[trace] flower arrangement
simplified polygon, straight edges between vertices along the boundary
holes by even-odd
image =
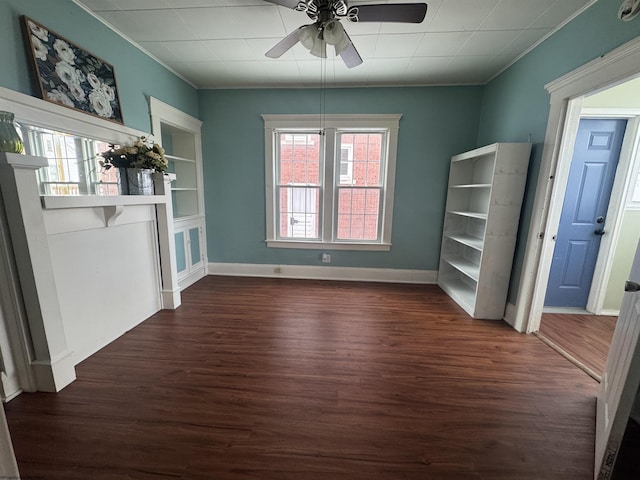
[[[147,137],[141,136],[136,140],[132,146],[120,146],[110,145],[110,150],[99,154],[103,158],[99,162],[102,167],[106,170],[112,167],[123,168],[131,168],[152,169],[156,172],[164,173],[167,169],[168,165],[164,150],[159,144],[155,143],[152,136]]]

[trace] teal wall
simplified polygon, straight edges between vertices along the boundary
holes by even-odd
[[[31,59],[27,57],[21,26],[20,15],[26,15],[75,44],[114,66],[124,122],[127,126],[147,132],[151,129],[149,116],[148,97],[153,96],[194,116],[198,116],[197,90],[169,71],[113,32],[70,0],[0,0],[0,86],[29,95],[41,97],[32,71]]]
[[[383,268],[437,270],[450,156],[475,147],[482,91],[482,87],[432,87],[428,88],[378,88],[326,89],[326,113],[401,113],[398,145],[392,241],[391,252],[332,251],[332,265]],[[284,114],[319,113],[321,91],[312,89],[271,89],[267,90],[209,90],[200,92],[200,108],[203,125],[204,178],[207,218],[208,261],[215,262],[320,265],[320,250],[280,249],[265,247],[265,189],[264,126],[261,114]]]
[[[600,0],[487,85],[484,90],[478,140],[478,145],[500,142],[525,141],[529,139],[534,144],[524,203],[509,296],[509,303],[515,303],[524,256],[525,246],[534,199],[549,111],[549,97],[544,85],[630,40],[640,34],[640,17],[630,22],[623,22],[616,18],[621,0]]]

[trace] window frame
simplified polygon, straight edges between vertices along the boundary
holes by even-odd
[[[281,248],[390,251],[391,245],[392,222],[399,124],[402,114],[343,114],[321,115],[316,114],[290,115],[263,114],[265,142],[266,243],[269,248]],[[380,216],[378,241],[356,240],[337,240],[337,197],[340,184],[340,157],[336,157],[337,142],[338,134],[343,131],[355,133],[379,132],[383,130],[386,134],[382,145],[386,150],[386,161],[381,173],[383,178],[379,214]],[[320,229],[320,239],[309,240],[301,239],[281,239],[278,234],[277,170],[276,160],[279,147],[276,141],[277,133],[283,131],[322,132],[323,144],[321,148],[321,187],[322,195],[319,216],[321,220]]]

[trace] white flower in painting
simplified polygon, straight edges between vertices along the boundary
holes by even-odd
[[[48,49],[46,45],[42,43],[40,39],[34,35],[31,35],[31,42],[33,47],[34,55],[37,59],[44,61],[47,59]]]
[[[45,42],[49,41],[48,40],[49,32],[45,29],[37,25],[31,21],[28,21],[28,24],[31,31],[36,37]]]
[[[75,69],[75,67],[68,63],[64,61],[60,61],[56,64],[55,69],[56,73],[63,82],[68,85],[79,84],[81,80],[81,76],[79,71]]]
[[[79,83],[75,84],[72,84],[68,85],[71,95],[79,102],[84,102],[86,98],[86,95],[84,91]]]
[[[61,60],[66,62],[70,64],[75,64],[75,54],[71,46],[65,41],[60,39],[56,39],[53,46]]]
[[[51,101],[65,105],[70,107],[74,107],[74,103],[65,93],[58,90],[58,89],[54,89],[47,93],[47,98]]]
[[[115,99],[115,92],[114,88],[105,84],[101,84],[100,89],[105,97],[106,98],[110,101],[116,100]]]
[[[94,89],[89,95],[89,101],[93,109],[99,116],[109,118],[113,117],[113,112],[112,107],[109,100],[105,96],[101,89]]]
[[[93,89],[97,89],[100,88],[101,82],[99,78],[95,75],[96,74],[92,72],[87,74],[87,80]]]

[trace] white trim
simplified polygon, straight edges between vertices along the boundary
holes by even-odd
[[[557,197],[550,178],[556,174],[558,161],[561,156],[564,130],[570,127],[567,116],[567,110],[571,99],[577,98],[606,86],[620,83],[625,80],[637,76],[640,71],[640,36],[545,86],[551,95],[548,121],[534,202],[517,296],[514,328],[519,331],[533,332],[539,329],[541,317],[540,299],[544,296],[540,291],[542,284],[547,284],[540,264],[543,244],[540,236],[550,237],[545,232],[552,193]]]
[[[640,124],[638,117],[628,119],[620,154],[609,203],[606,214],[604,228],[607,233],[602,238],[586,309],[596,314],[601,314],[612,269],[616,245],[618,244],[630,183],[632,170],[637,147],[637,141]]]
[[[300,241],[278,240],[269,240],[265,242],[269,248],[284,248],[307,249],[338,250],[380,251],[391,251],[391,244],[381,243],[370,243],[372,244],[362,243],[332,242],[314,242]]]
[[[120,124],[89,115],[85,113],[11,90],[0,86],[0,110],[6,110],[14,113],[17,122],[41,127],[116,144],[129,144],[146,133]]]
[[[599,118],[631,118],[636,116],[640,116],[640,108],[619,108],[611,107],[607,108],[593,107],[586,107],[582,109],[581,117],[590,118],[590,117]]]
[[[403,114],[336,114],[330,115],[308,114],[289,114],[281,115],[263,114],[265,151],[265,195],[266,241],[268,247],[284,248],[352,250],[390,250],[391,244],[392,223],[399,122]],[[336,133],[339,129],[351,132],[385,131],[387,135],[382,147],[386,149],[386,160],[383,175],[384,181],[382,186],[383,196],[380,223],[379,242],[340,242],[335,239],[337,228],[337,189],[335,178],[336,159],[335,154]],[[306,132],[321,129],[326,133],[320,149],[321,174],[322,180],[320,187],[322,193],[321,210],[321,241],[294,241],[278,238],[277,215],[277,199],[275,193],[277,182],[277,169],[274,164],[277,148],[275,137],[278,130],[290,132],[298,130]]]
[[[367,129],[385,129],[390,128],[391,124],[396,128],[403,114],[329,114],[325,115],[315,114],[263,114],[262,117],[266,126],[268,124],[270,129],[291,129],[292,125],[302,130],[315,129],[322,127],[328,127],[340,129],[348,129],[352,130],[355,124],[358,128]]]
[[[620,310],[616,310],[602,309],[599,315],[606,316],[619,316],[620,312]]]
[[[336,267],[293,265],[261,264],[217,263],[208,263],[208,275],[241,276],[325,280],[378,282],[424,284],[437,284],[437,271],[423,270],[393,269],[350,267]]]
[[[201,130],[202,121],[174,107],[159,100],[154,97],[149,98],[150,115],[161,123],[169,124],[181,130],[188,130],[194,134],[200,134]],[[156,141],[162,140],[159,135]],[[160,124],[156,126],[160,129]]]
[[[504,315],[503,320],[508,324],[515,328],[516,323],[515,320],[516,308],[514,304],[508,303],[507,302]]]
[[[175,70],[163,61],[145,49],[125,34],[102,18],[83,4],[76,0],[72,0],[74,4],[83,10],[88,14],[104,25],[127,42],[159,64],[197,90],[199,87],[193,83],[191,81]]]

